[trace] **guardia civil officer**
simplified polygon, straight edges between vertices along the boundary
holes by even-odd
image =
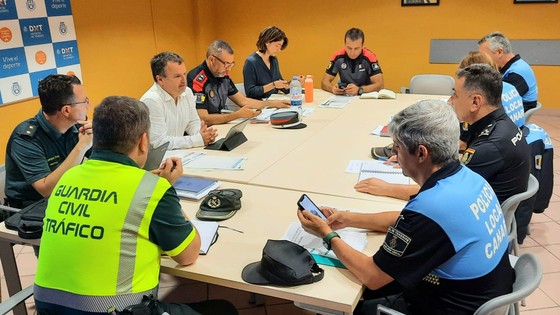
[[[298,211],[298,216],[305,230],[323,239],[325,244],[358,279],[371,290],[364,292],[364,299],[357,307],[355,314],[373,314],[378,304],[384,304],[407,314],[472,314],[478,307],[494,297],[511,292],[515,276],[509,261],[507,250],[508,243],[507,230],[497,197],[486,180],[458,161],[458,148],[459,126],[456,114],[448,104],[439,100],[427,100],[418,102],[398,113],[389,125],[393,138],[393,151],[405,174],[421,186],[419,192],[411,198],[402,211],[368,214],[337,210],[325,207],[321,209],[329,220],[325,221],[307,211]],[[385,241],[380,249],[371,257],[353,249],[339,237],[335,230],[349,226],[387,233]]]
[[[89,99],[85,88],[77,77],[59,74],[54,74],[46,77],[39,82],[38,91],[41,107],[36,116],[21,123],[14,129],[8,141],[6,152],[6,184],[5,189],[8,205],[18,208],[22,208],[51,194],[55,185],[65,171],[81,163],[89,154],[88,150],[92,147],[92,123],[86,119],[89,107]]]
[[[58,182],[51,195],[45,217],[34,290],[34,297],[39,314],[104,314],[122,311],[130,305],[146,304],[149,309],[145,314],[237,314],[235,308],[226,301],[207,301],[190,305],[181,304],[156,303],[160,268],[160,256],[163,251],[180,265],[191,265],[197,260],[200,247],[200,236],[182,210],[176,192],[171,186],[183,173],[181,160],[176,158],[167,159],[161,168],[151,173],[140,168],[146,161],[149,148],[149,114],[147,106],[133,98],[112,96],[104,99],[95,110],[93,147],[94,152],[88,161],[67,171]]]

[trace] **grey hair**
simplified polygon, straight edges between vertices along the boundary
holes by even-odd
[[[234,54],[233,48],[225,41],[220,39],[218,39],[211,43],[207,50],[206,56],[207,58],[211,55],[215,55],[213,54],[219,55],[224,51],[232,55]]]
[[[458,160],[460,128],[458,118],[452,107],[444,101],[440,100],[422,100],[404,109],[394,116],[389,125],[389,129],[395,139],[401,143],[408,152],[413,153],[418,149],[419,145],[423,145],[428,148],[433,163],[437,165],[441,165]]]
[[[492,52],[496,52],[499,48],[503,49],[504,53],[508,53],[508,54],[512,52],[512,49],[510,41],[508,39],[503,33],[499,32],[493,32],[489,34],[488,34],[478,41],[479,46],[480,45],[485,42],[489,42],[488,47]]]

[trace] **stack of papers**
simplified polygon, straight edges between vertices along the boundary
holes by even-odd
[[[290,95],[286,94],[272,94],[266,99],[269,101],[274,101],[278,100],[283,101],[290,101]]]
[[[218,181],[210,179],[202,178],[187,176],[181,176],[173,185],[176,190],[178,196],[198,200],[202,198],[207,195],[210,191],[219,187],[221,183]]]
[[[314,257],[317,263],[320,264],[338,267],[345,267],[338,259],[334,252],[326,249],[321,238],[315,236],[304,231],[299,222],[291,222],[282,239],[296,243],[307,249]],[[367,244],[367,232],[347,228],[336,231],[347,244],[358,251],[362,252],[365,248]]]

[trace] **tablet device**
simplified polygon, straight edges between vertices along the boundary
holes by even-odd
[[[248,140],[242,132],[246,125],[249,123],[250,119],[245,119],[232,127],[228,132],[225,138],[220,139],[212,144],[205,147],[205,149],[230,151],[241,144]]]
[[[149,150],[146,162],[143,168],[144,170],[151,171],[159,168],[162,162],[164,156],[166,152],[169,145],[168,141],[158,147],[154,148],[153,147]]]

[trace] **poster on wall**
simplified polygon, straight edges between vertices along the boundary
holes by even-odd
[[[82,79],[80,62],[70,0],[0,0],[0,106],[38,96],[37,88],[40,80],[51,74],[72,74]]]

